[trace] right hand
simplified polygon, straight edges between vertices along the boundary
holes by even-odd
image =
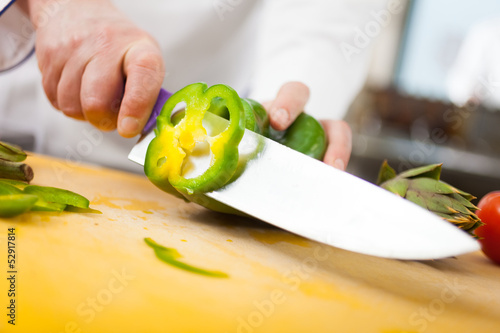
[[[74,0],[61,3],[56,0],[29,0],[30,15],[37,31],[36,50],[44,90],[52,105],[69,117],[88,121],[101,130],[112,130],[116,128],[122,137],[132,137],[140,133],[146,122],[154,105],[162,84],[165,70],[160,49],[155,40],[147,33],[136,26],[108,0]]]

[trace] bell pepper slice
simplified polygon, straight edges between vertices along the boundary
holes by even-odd
[[[221,187],[231,179],[237,167],[239,155],[238,146],[243,136],[245,127],[245,120],[243,103],[236,92],[231,88],[225,85],[215,85],[209,88],[205,83],[194,83],[178,91],[168,99],[157,118],[156,136],[148,146],[144,167],[145,173],[156,186],[169,193],[179,196],[178,192],[188,195],[213,191]],[[210,163],[206,171],[201,175],[191,178],[184,178],[183,169],[187,155],[192,153],[197,143],[205,142],[209,143],[211,154]],[[215,136],[209,136],[202,123],[205,114],[210,108],[222,110],[226,107],[229,118],[229,123],[227,128]],[[174,108],[181,102],[187,103],[184,116],[175,126],[171,119]]]
[[[35,195],[25,194],[20,194],[16,194],[0,195],[0,217],[11,217],[16,216],[30,210],[39,198]]]
[[[3,183],[5,182],[0,181],[0,195],[8,195],[21,194],[24,192],[18,188],[8,183]]]
[[[47,186],[30,185],[25,187],[23,192],[27,194],[31,194],[39,196],[40,201],[40,205],[39,210],[60,211],[64,210],[67,204],[69,205],[81,208],[89,208],[89,200],[86,198],[78,194],[71,191]]]

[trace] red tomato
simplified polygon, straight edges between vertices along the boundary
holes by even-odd
[[[500,190],[486,194],[480,201],[478,205],[480,209],[477,213],[477,216],[486,224],[474,230],[476,235],[482,238],[478,241],[481,243],[482,250],[485,254],[485,255],[498,264],[500,264]]]

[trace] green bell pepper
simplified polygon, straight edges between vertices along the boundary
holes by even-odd
[[[244,133],[245,121],[242,101],[233,89],[224,85],[216,85],[209,88],[203,83],[196,83],[183,88],[168,99],[157,119],[156,137],[149,144],[144,165],[145,173],[152,182],[161,189],[169,193],[180,192],[188,195],[196,193],[209,192],[221,187],[231,178],[235,171],[238,163],[238,145]],[[182,174],[183,163],[187,154],[193,152],[196,144],[205,140],[209,143],[212,156],[209,168],[203,174],[193,178],[185,178]],[[226,129],[213,137],[208,136],[206,130],[202,125],[202,121],[206,112],[215,102],[229,111],[230,123]],[[182,102],[186,103],[185,115],[175,126],[172,122],[171,116],[175,106]]]
[[[21,193],[22,194],[14,194],[0,195],[0,217],[13,217],[28,211],[34,206],[38,199],[36,195],[25,194]]]
[[[164,191],[189,201],[195,202],[210,209],[223,212],[239,213],[233,209],[207,197],[202,194],[218,189],[235,179],[245,167],[238,164],[238,146],[246,128],[298,151],[317,159],[322,159],[327,145],[326,135],[320,122],[303,112],[287,130],[278,132],[270,127],[268,115],[263,106],[254,100],[240,98],[232,88],[220,84],[208,88],[205,83],[194,83],[178,91],[168,99],[157,119],[156,137],[149,144],[146,156],[144,169],[147,176],[155,185]],[[192,154],[196,144],[205,141],[209,143],[212,155],[210,165],[204,173],[194,178],[183,178],[183,172],[188,154]],[[213,137],[209,137],[201,124],[206,112],[210,112],[229,120],[229,125],[224,131]],[[186,110],[172,115],[174,107],[181,102],[186,102]]]
[[[0,179],[0,217],[11,217],[29,211],[34,211],[57,212],[68,211],[82,213],[100,213],[99,211],[89,208],[89,200],[82,196],[74,192],[58,188],[34,185],[30,185],[26,183],[18,181],[6,179]]]

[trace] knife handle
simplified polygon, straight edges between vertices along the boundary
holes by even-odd
[[[141,134],[145,134],[150,132],[156,125],[156,119],[160,113],[165,102],[172,96],[172,93],[171,93],[163,88],[161,88],[157,99],[150,116],[148,120],[141,133]]]

